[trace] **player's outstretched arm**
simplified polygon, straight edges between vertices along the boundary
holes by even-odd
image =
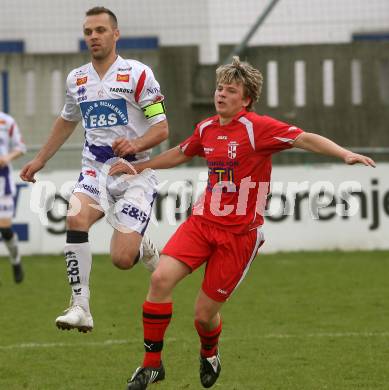
[[[155,169],[164,169],[174,167],[179,165],[192,159],[192,157],[186,155],[182,152],[180,147],[177,146],[164,152],[148,161],[142,162],[137,164],[131,165],[124,161],[119,161],[112,165],[109,172],[109,175],[113,175],[123,173],[130,174],[139,173],[148,168]]]
[[[74,130],[78,122],[73,122],[65,120],[61,117],[58,117],[55,122],[53,126],[50,134],[48,139],[33,160],[32,160],[24,166],[20,172],[20,176],[22,180],[35,183],[35,173],[42,169],[50,158],[52,157],[63,144],[67,140]]]
[[[304,132],[300,135],[297,138],[294,142],[293,146],[302,149],[317,153],[331,156],[339,158],[343,160],[346,164],[353,165],[359,163],[369,166],[375,167],[375,162],[370,158],[361,154],[357,154],[340,146],[334,142],[327,138],[313,133]]]

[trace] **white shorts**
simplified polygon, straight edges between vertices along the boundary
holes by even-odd
[[[14,200],[12,195],[2,195],[4,196],[0,196],[0,219],[12,219],[14,214]]]
[[[125,175],[108,176],[107,173],[111,164],[105,164],[90,162],[86,166],[85,162],[78,181],[72,193],[84,193],[96,201],[106,216],[109,223],[117,230],[125,233],[135,231],[143,235],[151,218],[152,206],[157,194],[157,187],[158,183],[154,170],[148,169],[137,175],[125,178]]]

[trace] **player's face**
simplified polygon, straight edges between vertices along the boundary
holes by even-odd
[[[109,15],[105,13],[101,13],[103,14],[87,16],[84,23],[83,29],[85,42],[93,58],[97,60],[103,60],[108,57],[111,53],[115,51],[116,43],[119,38],[119,31],[113,25]]]
[[[230,84],[218,84],[215,93],[214,98],[214,102],[216,110],[220,117],[225,118],[232,118],[237,114],[245,107],[247,107],[250,101],[248,97],[244,97],[244,89],[242,84],[234,82]]]

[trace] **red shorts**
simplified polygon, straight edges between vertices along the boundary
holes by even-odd
[[[264,242],[263,234],[260,228],[248,232],[244,234],[235,234],[204,223],[197,217],[191,216],[181,225],[170,239],[162,251],[163,254],[170,256],[186,264],[193,271],[206,262],[205,274],[202,285],[202,290],[212,299],[219,302],[223,302],[227,300],[246,275],[252,262],[256,255],[259,248]]]

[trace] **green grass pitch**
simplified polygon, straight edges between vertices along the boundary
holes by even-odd
[[[222,365],[221,376],[213,388],[223,390],[352,390],[389,389],[389,252],[324,252],[288,253],[258,256],[246,279],[223,309],[224,326],[220,346]],[[140,266],[130,271],[121,271],[113,267],[107,256],[94,256],[91,282],[91,306],[96,328],[90,334],[57,330],[53,320],[66,306],[69,296],[63,256],[36,256],[24,258],[26,278],[22,285],[14,285],[7,259],[0,259],[0,390],[105,390],[124,389],[127,378],[141,361],[143,350],[141,308],[148,286],[149,273]],[[163,383],[149,387],[160,390],[201,389],[198,376],[198,339],[193,326],[193,303],[201,281],[202,269],[189,277],[176,289],[173,319],[165,339],[164,360],[167,377]]]

